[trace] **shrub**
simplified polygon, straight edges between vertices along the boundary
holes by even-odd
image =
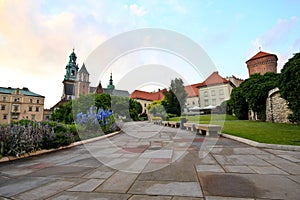
[[[60,124],[56,122],[35,122],[28,120],[21,120],[18,122],[14,122],[9,125],[4,126],[0,126],[0,140],[1,148],[0,154],[3,156],[11,155],[14,156],[20,156],[24,154],[33,152],[42,149],[59,148],[57,147],[65,146],[70,144],[76,140],[80,140],[77,133],[75,125],[70,125]]]

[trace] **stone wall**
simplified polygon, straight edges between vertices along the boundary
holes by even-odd
[[[279,89],[277,88],[274,89],[269,91],[268,97],[266,101],[266,121],[278,123],[289,123],[288,116],[288,115],[292,113],[290,109],[288,107],[288,102],[284,99],[280,97]]]

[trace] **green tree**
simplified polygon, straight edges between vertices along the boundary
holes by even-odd
[[[268,92],[272,89],[276,88],[278,85],[278,74],[272,73],[273,72],[268,72],[267,74],[261,75],[257,73],[258,74],[253,74],[250,78],[245,80],[240,86],[242,89],[242,93],[246,100],[248,104],[250,110],[252,110],[256,115],[257,113],[257,118],[260,120],[265,121],[266,117],[266,100],[268,96]]]
[[[299,98],[300,94],[300,52],[298,53],[297,53],[291,58],[288,61],[284,66],[281,72],[279,79],[279,85],[280,93],[283,98],[288,101],[288,106],[292,111],[293,113],[289,115],[289,120],[294,123],[300,124],[300,102]]]
[[[243,96],[242,89],[241,87],[237,87],[233,89],[231,93],[230,99],[228,102],[229,106],[232,108],[233,112],[237,118],[241,120],[245,120],[248,119],[248,104],[246,101],[245,97]]]
[[[129,111],[131,119],[135,120],[133,121],[137,121],[139,120],[139,116],[142,112],[143,111],[142,109],[142,105],[134,99],[129,99]]]
[[[183,82],[181,78],[176,78],[173,80],[171,80],[171,84],[169,88],[169,91],[165,92],[164,91],[165,98],[163,102],[162,100],[162,105],[164,106],[167,113],[174,114],[178,116],[180,116],[180,115],[183,110],[186,100],[187,94],[184,87]]]
[[[73,118],[72,107],[72,101],[68,101],[66,104],[62,105],[59,106],[51,115],[51,120],[52,120],[65,123],[66,124],[72,124],[74,120]]]

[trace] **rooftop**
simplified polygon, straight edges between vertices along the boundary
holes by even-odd
[[[217,73],[219,72],[213,72],[209,77],[197,86],[198,87],[203,87],[211,85],[215,85],[220,84],[229,83],[230,81],[224,78]]]
[[[36,93],[30,91],[28,88],[24,87],[22,89],[16,88],[6,87],[8,88],[4,87],[0,87],[0,93],[5,94],[15,94],[17,90],[18,89],[19,89],[19,93],[24,95],[27,96],[32,96],[45,98],[45,97]]]
[[[269,56],[275,56],[276,58],[278,57],[274,54],[269,53],[261,51],[260,51],[252,57],[248,60],[247,59],[246,63],[252,60],[253,60],[264,57]]]
[[[147,100],[151,101],[158,100],[162,100],[164,97],[163,91],[164,92],[167,90],[165,89],[161,90],[157,91],[159,92],[149,92],[138,90],[133,91],[131,95],[130,94],[130,98],[137,99]]]

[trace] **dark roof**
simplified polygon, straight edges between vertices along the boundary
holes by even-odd
[[[22,89],[19,89],[20,94],[22,94],[26,96],[32,96],[45,98],[45,97],[39,94],[32,92],[27,88],[23,87]],[[11,94],[16,93],[17,88],[13,88],[9,87],[8,88],[4,87],[0,87],[0,93],[7,94]]]
[[[64,86],[64,94],[69,95],[75,95],[75,88],[74,84],[69,84],[65,83]]]
[[[84,73],[89,74],[86,68],[84,62],[81,68],[80,67],[79,73]]]
[[[114,96],[129,97],[129,92],[125,90],[120,90],[114,89],[112,93],[113,97]],[[103,88],[103,92],[107,94],[110,94],[111,90],[106,88]]]
[[[246,63],[252,60],[258,59],[263,57],[270,56],[275,56],[277,60],[278,60],[277,56],[274,54],[267,53],[267,52],[260,51],[252,57],[248,60],[247,59]]]

